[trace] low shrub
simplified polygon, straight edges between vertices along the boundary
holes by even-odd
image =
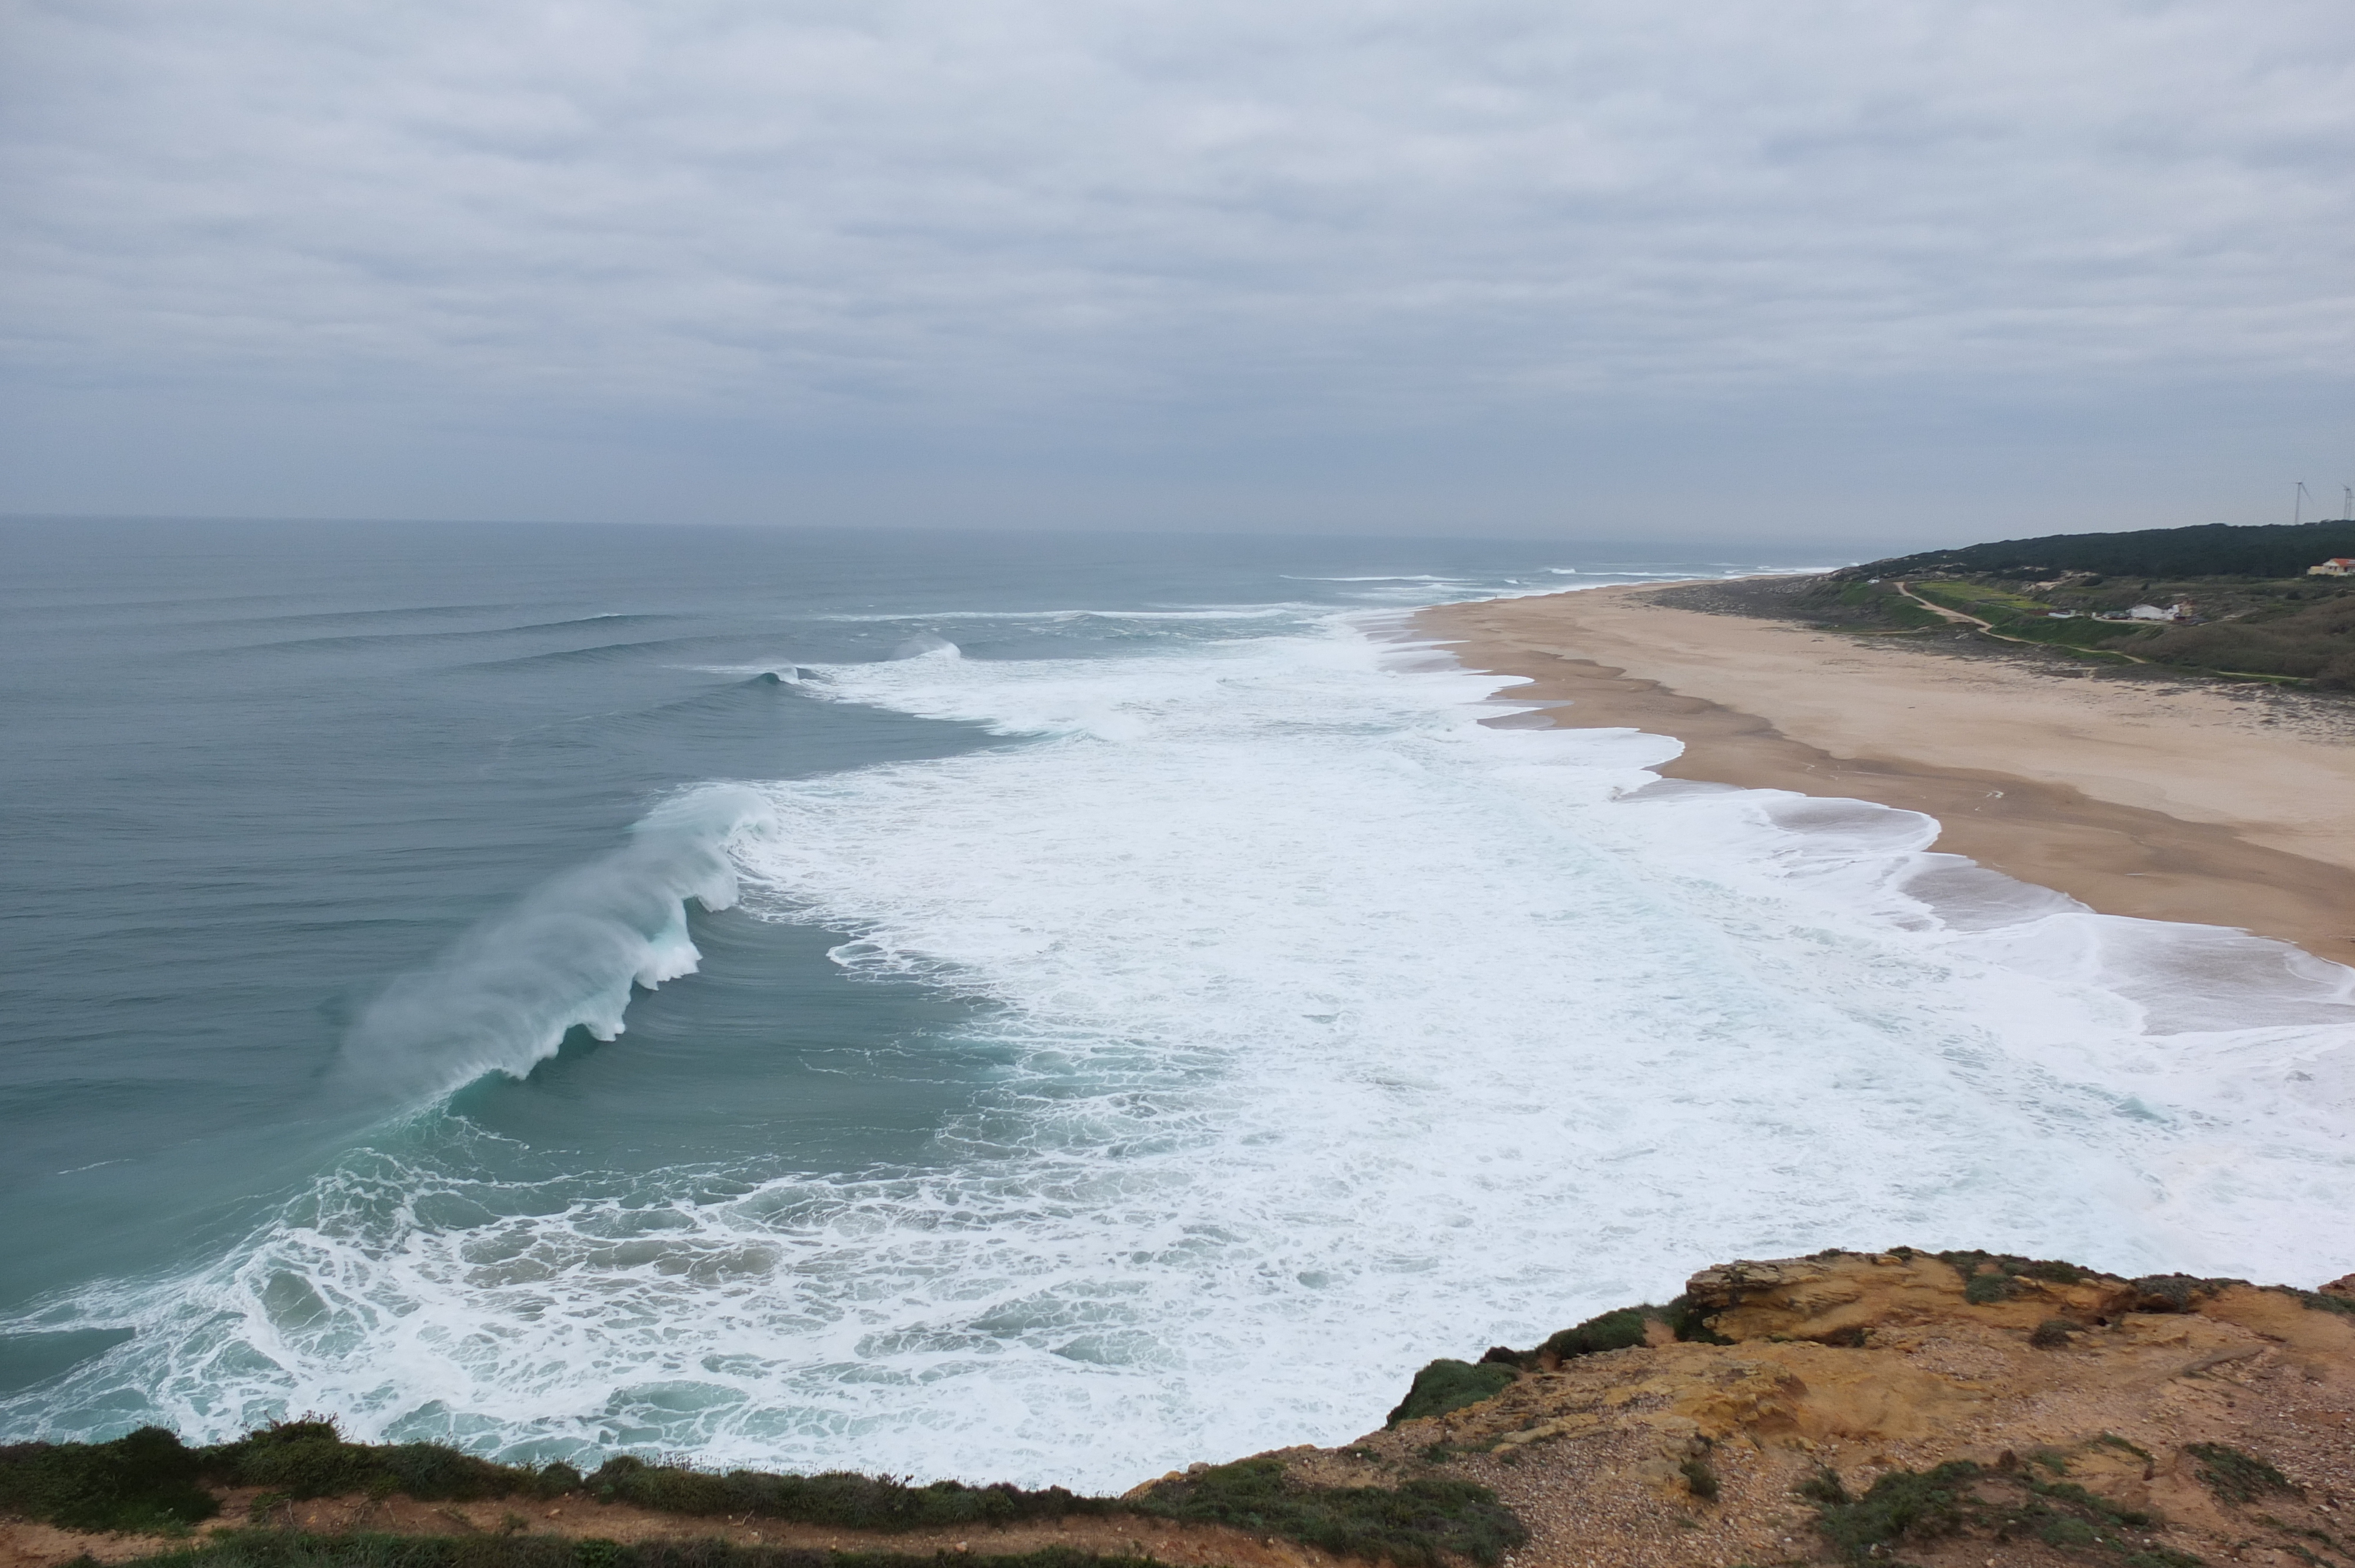
[[[1640,1346],[1648,1342],[1651,1325],[1663,1325],[1680,1341],[1727,1344],[1734,1342],[1714,1332],[1709,1326],[1707,1311],[1688,1296],[1680,1296],[1665,1307],[1646,1303],[1605,1312],[1568,1329],[1557,1331],[1534,1350],[1520,1352],[1499,1347],[1488,1351],[1483,1361],[1517,1365],[1524,1369],[1539,1367],[1549,1358],[1557,1361]]]
[[[808,1477],[739,1471],[719,1475],[617,1456],[585,1480],[570,1465],[554,1464],[538,1470],[497,1464],[436,1444],[366,1445],[345,1442],[333,1421],[306,1418],[272,1424],[232,1444],[191,1450],[163,1428],[148,1428],[106,1444],[23,1445],[0,1449],[0,1509],[71,1529],[153,1531],[184,1527],[218,1513],[206,1485],[256,1487],[268,1501],[258,1520],[286,1502],[360,1492],[378,1499],[400,1493],[422,1501],[469,1501],[516,1496],[552,1497],[584,1489],[600,1498],[687,1516],[750,1515],[885,1532],[1114,1512],[1119,1505],[1054,1488],[1036,1492],[1004,1485],[975,1488],[947,1480],[922,1487],[844,1472]]]
[[[1613,1310],[1551,1335],[1540,1348],[1540,1351],[1561,1360],[1640,1346],[1646,1342],[1648,1323],[1663,1318],[1662,1308],[1648,1305]]]
[[[218,1501],[200,1484],[204,1451],[187,1449],[171,1431],[149,1426],[104,1444],[24,1444],[0,1448],[0,1513],[12,1513],[80,1531],[170,1532],[210,1518],[219,1511]]]
[[[943,1558],[931,1554],[844,1552],[736,1545],[715,1540],[626,1544],[608,1540],[520,1535],[458,1537],[358,1534],[327,1536],[289,1531],[245,1531],[218,1534],[198,1546],[142,1560],[134,1568],[940,1568]],[[956,1554],[958,1568],[1162,1568],[1151,1556],[1104,1555],[1053,1548],[1020,1554]]]
[[[2196,1568],[2200,1560],[2142,1535],[2161,1522],[2147,1513],[2119,1507],[2072,1481],[2037,1479],[2030,1471],[1990,1470],[1968,1461],[1952,1461],[1924,1472],[1899,1470],[1881,1476],[1861,1498],[1851,1498],[1834,1473],[1826,1468],[1796,1489],[1817,1504],[1819,1528],[1832,1546],[1849,1562],[1887,1561],[1902,1542],[1920,1543],[1968,1531],[2004,1542],[2029,1537],[2062,1549],[2100,1548],[2133,1568]],[[2030,1457],[2059,1473],[2066,1463],[2041,1452]]]
[[[333,1420],[308,1417],[292,1422],[274,1422],[237,1442],[201,1451],[204,1473],[230,1484],[262,1487],[297,1500],[358,1491],[384,1495],[400,1492],[422,1501],[467,1501],[545,1490],[534,1471],[500,1465],[436,1444],[366,1445],[345,1442]]]
[[[536,1470],[492,1463],[432,1444],[374,1446],[344,1443],[332,1422],[308,1419],[272,1425],[234,1444],[192,1450],[158,1427],[105,1444],[21,1445],[0,1449],[0,1510],[85,1531],[175,1532],[219,1512],[204,1483],[259,1487],[255,1523],[265,1523],[298,1499],[357,1492],[450,1501],[574,1491],[687,1517],[749,1516],[876,1531],[983,1527],[1079,1515],[1141,1515],[1232,1526],[1343,1553],[1386,1558],[1412,1568],[1436,1568],[1447,1552],[1491,1564],[1527,1533],[1485,1487],[1433,1478],[1391,1488],[1318,1489],[1294,1484],[1276,1460],[1205,1468],[1130,1501],[943,1480],[925,1486],[843,1472],[807,1477],[741,1471],[719,1474],[616,1457],[585,1479],[567,1465]],[[468,1537],[320,1536],[264,1529],[236,1531],[151,1561],[156,1568],[911,1568],[935,1559],[884,1553],[790,1552],[696,1542],[570,1542],[526,1534],[512,1513],[502,1534]],[[1148,1561],[1061,1552],[958,1559],[979,1568],[1144,1568]],[[1455,1365],[1490,1380],[1511,1381],[1511,1368]]]
[[[1974,1273],[1966,1282],[1964,1294],[1966,1301],[1974,1305],[1988,1305],[2009,1299],[2016,1289],[2009,1277],[1998,1272]]]
[[[1016,1522],[1114,1511],[1116,1506],[1108,1499],[1083,1498],[1060,1487],[1032,1491],[1002,1484],[975,1488],[948,1479],[920,1487],[849,1472],[832,1472],[808,1477],[738,1470],[722,1475],[655,1464],[623,1455],[609,1460],[582,1484],[591,1496],[688,1516],[747,1515],[853,1529],[889,1531]]]
[[[2298,1489],[2268,1462],[2238,1449],[2222,1444],[2195,1444],[2187,1446],[2184,1451],[2198,1461],[2197,1477],[2216,1497],[2232,1503],[2247,1503],[2264,1495],[2295,1493]]]
[[[2191,1311],[2199,1299],[2216,1296],[2232,1287],[2247,1284],[2244,1280],[2231,1278],[2205,1278],[2177,1274],[2144,1277],[2132,1281],[2139,1295],[2134,1309],[2147,1312]]]
[[[1852,1561],[1861,1562],[1875,1554],[1876,1549],[1907,1537],[1922,1539],[1954,1533],[1971,1521],[1967,1488],[1981,1473],[1980,1467],[1968,1461],[1952,1461],[1926,1472],[1895,1471],[1879,1478],[1862,1498],[1820,1505],[1818,1527],[1833,1547]]]
[[[1845,1506],[1852,1500],[1843,1482],[1836,1471],[1828,1467],[1820,1467],[1793,1489],[1795,1494],[1824,1507]]]
[[[2010,1298],[2021,1293],[2020,1279],[2066,1286],[2102,1277],[2098,1272],[2064,1260],[2026,1258],[2015,1255],[1993,1254],[1977,1250],[1943,1251],[1936,1255],[1965,1277],[1965,1298],[1974,1305],[1986,1305]]]
[[[1248,1459],[1160,1483],[1132,1504],[1139,1511],[1182,1521],[1227,1525],[1262,1535],[1277,1535],[1337,1553],[1388,1560],[1414,1568],[1440,1568],[1443,1552],[1457,1553],[1487,1565],[1498,1563],[1504,1552],[1525,1542],[1528,1532],[1489,1489],[1467,1481],[1435,1478],[1410,1480],[1398,1487],[1307,1488],[1291,1481],[1279,1459]]]
[[[1387,1416],[1385,1425],[1392,1428],[1406,1421],[1429,1418],[1490,1398],[1518,1379],[1512,1367],[1486,1361],[1477,1364],[1443,1358],[1428,1364],[1416,1373],[1407,1395]]]

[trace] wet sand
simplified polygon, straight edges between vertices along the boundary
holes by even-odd
[[[1470,667],[1530,678],[1500,696],[1568,703],[1551,713],[1554,724],[1637,728],[1684,741],[1684,754],[1656,770],[1668,777],[1856,799],[1925,812],[1943,824],[1936,848],[2066,894],[2105,914],[2241,927],[2341,963],[2355,963],[2355,724],[2310,717],[2213,683],[2092,677],[2067,663],[1946,657],[1907,640],[1819,631],[1791,622],[1708,613],[1653,602],[1654,588],[1616,588],[1436,608],[1415,617],[1415,628]]]

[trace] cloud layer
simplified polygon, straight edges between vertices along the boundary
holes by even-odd
[[[641,473],[716,513],[750,515],[809,482],[923,511],[928,474],[952,488],[985,468],[1031,506],[1103,511],[1193,470],[1216,470],[1230,498],[1359,493],[1348,476],[1411,468],[1433,494],[1489,486],[1499,518],[1547,490],[1625,499],[1698,442],[1697,484],[1764,469],[1783,504],[1847,514],[1973,440],[2012,465],[2058,421],[2119,471],[2183,454],[2254,464],[2327,450],[2355,402],[2355,16],[2342,3],[2092,4],[1415,0],[1056,4],[1037,0],[279,4],[274,0],[21,0],[5,10],[7,409],[42,453],[15,505],[403,509],[596,514]],[[2063,461],[2054,494],[2114,482]]]

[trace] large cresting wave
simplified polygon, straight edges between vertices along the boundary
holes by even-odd
[[[631,993],[694,972],[700,959],[687,931],[687,900],[711,912],[733,906],[740,892],[730,844],[767,821],[767,802],[753,790],[720,786],[696,790],[662,805],[634,825],[624,846],[541,885],[507,909],[473,928],[426,968],[400,977],[368,1006],[345,1042],[338,1076],[371,1099],[401,1106],[437,1097],[492,1072],[520,1077],[556,1054],[565,1035],[577,1027],[605,1042],[621,1034]]]
[[[617,1028],[628,982],[680,972],[682,898],[847,933],[839,965],[962,993],[1001,1066],[914,1165],[838,1176],[773,1161],[639,1175],[567,1171],[492,1182],[465,1160],[465,1133],[353,1156],[232,1255],[197,1276],[87,1294],[52,1323],[138,1328],[138,1339],[5,1409],[13,1426],[95,1432],[149,1416],[205,1436],[284,1410],[332,1410],[368,1436],[437,1436],[538,1457],[630,1446],[734,1463],[1124,1487],[1178,1464],[1369,1430],[1423,1360],[1530,1340],[1610,1305],[1668,1296],[1694,1266],[1842,1244],[1993,1246],[2137,1273],[2164,1268],[2311,1282],[2355,1259],[2355,974],[2235,932],[2112,919],[1933,851],[1934,821],[1873,806],[1658,780],[1676,743],[1629,731],[1491,727],[1497,683],[1340,624],[1114,658],[988,662],[942,646],[807,675],[814,696],[985,726],[1003,743],[954,757],[691,796],[596,883],[485,930],[363,1028],[358,1053],[431,1086],[530,1065],[570,1022]],[[596,985],[517,983],[575,950],[569,914],[590,903]]]

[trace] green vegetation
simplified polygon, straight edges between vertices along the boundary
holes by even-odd
[[[588,1478],[561,1463],[537,1469],[499,1465],[436,1444],[366,1445],[345,1442],[331,1421],[307,1419],[271,1425],[235,1443],[191,1450],[163,1428],[147,1428],[106,1444],[26,1445],[0,1450],[0,1509],[80,1530],[155,1530],[192,1525],[219,1511],[204,1484],[263,1488],[259,1516],[285,1502],[355,1492],[382,1498],[400,1493],[421,1501],[466,1501],[520,1495],[547,1498],[583,1489],[600,1499],[695,1517],[731,1514],[890,1532],[1117,1512],[1122,1505],[1054,1488],[1033,1491],[1003,1485],[975,1488],[949,1480],[921,1487],[846,1472],[807,1477],[739,1471],[719,1475],[616,1456]]]
[[[2222,1277],[2202,1277],[2179,1275],[2141,1277],[2132,1282],[2139,1295],[2134,1309],[2147,1312],[2191,1311],[2200,1298],[2214,1297],[2230,1288],[2249,1284],[2244,1280]]]
[[[1980,1473],[1980,1467],[1966,1460],[1942,1465],[1924,1474],[1901,1470],[1880,1478],[1862,1499],[1851,1499],[1839,1488],[1839,1501],[1819,1501],[1818,1527],[1835,1550],[1854,1561],[1865,1561],[1874,1548],[1912,1535],[1921,1539],[1956,1532],[1967,1522],[1964,1487]],[[1819,1475],[1811,1482],[1820,1492],[1829,1490]]]
[[[948,1480],[923,1486],[843,1472],[809,1477],[742,1471],[717,1474],[616,1456],[586,1478],[567,1465],[531,1468],[498,1465],[435,1445],[365,1446],[343,1441],[331,1422],[311,1419],[273,1425],[230,1445],[189,1449],[169,1432],[151,1427],[107,1444],[23,1445],[0,1449],[0,1510],[76,1530],[176,1533],[219,1512],[207,1484],[263,1488],[249,1511],[259,1525],[296,1499],[352,1493],[454,1501],[574,1493],[691,1518],[747,1517],[881,1532],[986,1527],[1079,1516],[1142,1516],[1230,1526],[1420,1568],[1436,1568],[1443,1552],[1491,1563],[1526,1534],[1488,1489],[1468,1481],[1426,1478],[1391,1488],[1311,1488],[1289,1480],[1280,1461],[1254,1460],[1201,1469],[1127,1500],[1080,1496],[1061,1488],[972,1487]],[[921,1560],[870,1553],[785,1553],[707,1543],[625,1547],[527,1537],[522,1516],[511,1514],[505,1535],[464,1538],[316,1537],[270,1531],[236,1531],[157,1562],[189,1568],[883,1568]],[[1072,1568],[1120,1561],[1054,1552],[972,1561],[1014,1568]],[[1502,1366],[1473,1369],[1509,1382],[1515,1373]]]
[[[1231,1526],[1263,1535],[1279,1535],[1342,1554],[1387,1559],[1414,1568],[1439,1568],[1442,1552],[1458,1553],[1482,1563],[1496,1563],[1506,1551],[1527,1541],[1526,1530],[1487,1489],[1465,1481],[1434,1478],[1411,1480],[1395,1489],[1376,1487],[1311,1489],[1292,1483],[1278,1459],[1251,1459],[1196,1472],[1156,1486],[1136,1504],[1140,1510],[1174,1520]]]
[[[1488,1399],[1516,1381],[1517,1374],[1510,1366],[1485,1361],[1477,1364],[1444,1358],[1432,1361],[1416,1373],[1407,1395],[1387,1416],[1385,1425],[1392,1428],[1406,1421],[1429,1418]]]
[[[1987,1305],[2008,1299],[2020,1293],[2019,1280],[2031,1280],[2066,1286],[2096,1277],[2094,1271],[2066,1261],[2030,1259],[2016,1255],[1969,1250],[1942,1252],[1934,1255],[1965,1277],[1965,1300],[1976,1305]]]
[[[2141,1459],[2147,1465],[2155,1463],[2155,1457],[2147,1450],[2115,1433],[2105,1432],[2093,1440],[2095,1445],[2115,1448]]]
[[[1809,596],[1815,618],[1827,622],[1902,631],[1932,630],[1948,625],[1944,618],[1900,592],[1894,579],[1877,581],[1837,577]]]
[[[1732,1343],[1709,1328],[1707,1313],[1689,1297],[1680,1296],[1664,1307],[1648,1303],[1603,1313],[1571,1328],[1557,1331],[1533,1350],[1519,1352],[1500,1347],[1488,1351],[1483,1364],[1496,1363],[1532,1370],[1584,1356],[1634,1348],[1647,1343],[1654,1325],[1665,1328],[1677,1340],[1717,1344]]]
[[[1704,1456],[1696,1456],[1683,1460],[1678,1469],[1684,1477],[1693,1496],[1701,1500],[1713,1502],[1718,1499],[1721,1490],[1720,1481],[1713,1467]]]
[[[2286,1287],[2274,1287],[2285,1291],[2298,1299],[2307,1308],[2348,1316],[2355,1316],[2355,1298],[2323,1292],[2307,1291]]]
[[[1647,1304],[1607,1312],[1551,1335],[1529,1359],[1546,1354],[1562,1360],[1636,1347],[1646,1343],[1648,1324],[1667,1319],[1663,1309]]]
[[[625,1544],[614,1542],[520,1535],[458,1537],[369,1534],[316,1535],[289,1531],[247,1531],[223,1533],[184,1550],[141,1560],[137,1568],[938,1568],[943,1559],[933,1555],[741,1546],[713,1541]],[[953,1560],[963,1568],[1161,1568],[1151,1556],[1107,1556],[1060,1548],[1019,1554],[957,1554]]]
[[[1828,1469],[1804,1482],[1797,1491],[1817,1504],[1819,1528],[1830,1545],[1849,1562],[1885,1560],[1892,1547],[1908,1541],[1919,1543],[1967,1531],[1987,1535],[1999,1542],[2030,1538],[2056,1548],[2091,1551],[2132,1568],[2192,1568],[2200,1560],[2135,1535],[2158,1525],[2151,1515],[2118,1507],[2073,1482],[2039,1480],[2025,1473],[1987,1468],[1970,1461],[1952,1461],[1923,1473],[1899,1469],[1881,1476],[1861,1498],[1853,1498]]]
[[[745,1471],[714,1474],[620,1456],[609,1460],[582,1484],[591,1497],[668,1512],[698,1517],[744,1515],[869,1531],[892,1531],[1018,1522],[1116,1511],[1116,1505],[1105,1499],[1081,1497],[1059,1487],[1032,1492],[1003,1484],[975,1488],[947,1479],[916,1489],[890,1479],[842,1472],[808,1477]]]
[[[2007,542],[1879,561],[1830,575],[1805,591],[1796,602],[1818,624],[1896,633],[1927,631],[1951,624],[1914,599],[1981,620],[1993,637],[2045,647],[2062,655],[2116,663],[2140,662],[2248,679],[2309,683],[2318,689],[2355,691],[2355,579],[2308,577],[2305,569],[2332,556],[2355,554],[2355,523],[2299,528],[2197,528]],[[2182,620],[2104,619],[2142,605],[2190,607]]]
[[[2215,524],[2105,534],[2061,535],[1997,542],[1918,554],[1876,563],[1867,575],[1887,577],[1959,572],[2027,578],[2073,573],[2151,578],[2235,577],[2291,577],[2329,557],[2355,556],[2355,524],[2343,520],[2298,525],[2243,526]]]
[[[1971,1275],[1966,1280],[1964,1292],[1966,1300],[1974,1305],[1987,1305],[2008,1299],[2012,1295],[2014,1287],[2009,1277],[1998,1273],[1979,1273]]]
[[[1708,1328],[1705,1314],[1687,1298],[1680,1297],[1666,1307],[1647,1304],[1609,1311],[1557,1332],[1530,1351],[1493,1347],[1477,1364],[1446,1359],[1432,1361],[1418,1372],[1405,1399],[1388,1414],[1387,1425],[1436,1415],[1490,1398],[1515,1381],[1517,1372],[1537,1369],[1589,1355],[1634,1348],[1646,1343],[1652,1325],[1661,1325],[1680,1340],[1730,1344]]]
[[[2184,1451],[2199,1462],[2198,1478],[2218,1498],[2232,1503],[2247,1503],[2264,1495],[2294,1493],[2298,1489],[2273,1466],[2262,1459],[2221,1443],[2188,1445]]]
[[[168,1431],[150,1426],[104,1446],[20,1444],[0,1448],[0,1514],[13,1513],[77,1531],[161,1532],[183,1529],[218,1514],[218,1501],[199,1485],[200,1452],[187,1449]]]
[[[576,1489],[581,1478],[568,1466],[554,1466],[544,1471],[502,1466],[435,1444],[365,1445],[345,1442],[332,1421],[312,1418],[270,1425],[230,1445],[193,1451],[201,1474],[222,1484],[262,1487],[294,1500],[360,1491],[381,1497],[400,1493],[420,1500],[465,1501],[522,1494],[551,1497]]]

